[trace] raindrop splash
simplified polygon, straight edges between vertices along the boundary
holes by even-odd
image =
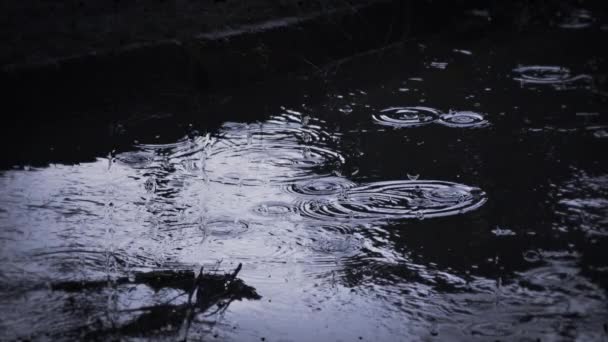
[[[292,183],[285,186],[286,191],[292,193],[299,195],[312,196],[325,196],[337,194],[355,186],[355,183],[341,177],[325,177]]]
[[[295,213],[296,209],[291,205],[287,203],[275,201],[264,202],[259,204],[253,208],[253,212],[259,215],[263,216],[276,217],[287,216]]]
[[[352,188],[345,191],[346,196],[340,196],[333,200],[320,203],[311,204],[312,201],[301,201],[298,206],[304,217],[323,220],[332,219],[340,219],[344,220],[355,219],[371,220],[388,219],[434,218],[462,214],[472,211],[482,206],[487,200],[485,193],[479,189],[459,184],[440,181],[428,181],[390,181],[373,183]]]
[[[438,119],[441,111],[427,107],[391,107],[380,111],[379,115],[375,113],[372,117],[377,124],[395,127],[415,127],[428,124]]]
[[[536,66],[523,66],[513,69],[514,77],[513,79],[521,83],[522,86],[529,85],[551,85],[558,89],[562,89],[568,87],[574,87],[578,81],[588,83],[592,80],[591,76],[583,74],[579,75],[572,75],[571,71],[567,68],[558,66]]]
[[[468,128],[479,127],[483,127],[487,125],[488,121],[481,114],[469,111],[451,111],[446,114],[442,114],[437,122],[441,124],[449,127]]]

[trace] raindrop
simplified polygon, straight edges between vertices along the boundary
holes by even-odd
[[[201,171],[204,173],[206,173],[207,162],[208,158],[208,153],[206,149],[202,151],[201,156],[201,160],[200,158],[201,164]]]
[[[418,180],[418,179],[420,175],[418,174],[410,174],[408,173],[407,175],[408,179],[413,181]]]
[[[247,145],[251,145],[253,142],[253,133],[251,129],[250,130],[250,125],[248,125],[246,126],[247,134]]]
[[[110,170],[113,164],[114,160],[114,151],[110,151],[112,152],[109,152],[107,157],[108,161],[108,168],[106,169]]]
[[[301,124],[302,126],[306,126],[308,125],[310,120],[310,116],[306,115],[304,116],[303,116],[301,120]]]

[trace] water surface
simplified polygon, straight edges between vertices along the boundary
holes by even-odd
[[[307,75],[239,91],[214,104],[188,111],[132,113],[134,118],[97,125],[83,120],[29,128],[9,147],[0,174],[0,330],[6,340],[138,339],[174,340],[178,338],[251,341],[370,340],[598,340],[607,339],[608,231],[608,172],[604,152],[608,139],[608,111],[605,76],[608,71],[601,14],[579,9],[557,23],[520,33],[495,32],[476,39],[431,38],[329,65],[320,75]],[[202,267],[209,272],[230,272],[242,263],[238,278],[258,293],[221,299],[189,320],[189,293],[182,281]],[[173,281],[150,281],[142,276],[167,271]]]

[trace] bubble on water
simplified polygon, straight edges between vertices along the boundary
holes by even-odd
[[[535,85],[551,85],[558,89],[561,89],[575,86],[579,82],[589,83],[593,77],[584,74],[578,75],[572,75],[571,71],[567,68],[559,66],[544,66],[534,65],[532,66],[523,66],[513,69],[514,76],[514,80],[519,81],[523,86],[528,84]]]
[[[437,122],[443,125],[450,127],[458,127],[462,128],[477,127],[482,127],[487,125],[489,121],[485,120],[484,116],[478,113],[470,111],[451,111],[448,113],[442,114]]]
[[[428,124],[438,119],[441,112],[433,108],[416,106],[414,107],[392,107],[384,109],[377,114],[372,115],[373,120],[378,124],[387,126],[398,127],[414,127]]]
[[[319,205],[311,206],[310,201],[300,201],[297,206],[304,217],[323,220],[332,219],[344,220],[357,219],[368,220],[387,219],[430,218],[456,215],[466,213],[481,207],[487,200],[484,192],[479,189],[459,184],[439,181],[385,181],[351,188],[345,191],[345,195]]]
[[[355,186],[356,184],[342,177],[323,177],[314,179],[291,183],[284,188],[289,192],[300,195],[313,196],[324,196],[338,194],[346,190]]]

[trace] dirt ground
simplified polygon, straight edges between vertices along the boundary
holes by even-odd
[[[213,31],[231,29],[243,25],[281,18],[306,15],[310,13],[348,7],[373,2],[369,0],[322,0],[314,1],[280,0],[158,0],[151,1],[131,0],[61,0],[57,1],[35,0],[30,1],[9,0],[1,2],[0,39],[4,44],[0,52],[0,65],[45,63],[51,60],[116,49],[131,45],[144,44],[173,39],[184,40],[199,34]]]

